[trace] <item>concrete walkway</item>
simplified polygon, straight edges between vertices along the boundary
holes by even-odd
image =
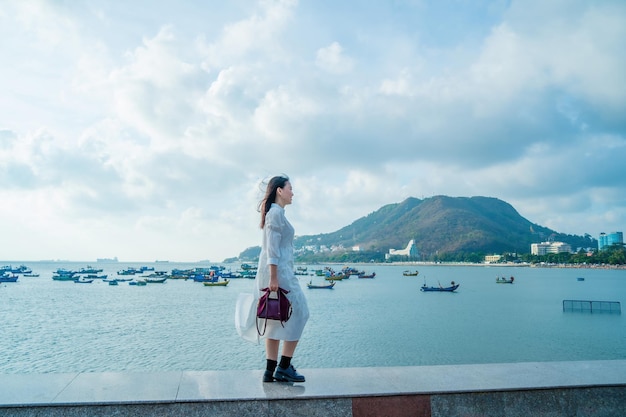
[[[607,361],[547,362],[376,368],[297,369],[308,378],[304,384],[262,383],[262,371],[187,371],[144,373],[85,373],[0,375],[0,416],[136,416],[140,415],[163,416],[227,416],[378,416],[582,416],[626,416],[626,360]]]

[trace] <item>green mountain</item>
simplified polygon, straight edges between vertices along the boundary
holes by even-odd
[[[415,240],[420,258],[426,260],[451,254],[477,254],[530,253],[530,244],[549,240],[560,241],[571,244],[572,249],[596,247],[598,243],[588,235],[580,236],[562,234],[531,222],[523,217],[509,204],[496,198],[484,197],[459,197],[436,196],[424,199],[409,198],[400,203],[387,205],[341,229],[331,233],[296,237],[294,245],[301,255],[307,251],[318,253],[326,248],[342,247],[348,249],[357,246],[364,252],[371,254],[385,254],[390,248],[403,249],[411,239]]]

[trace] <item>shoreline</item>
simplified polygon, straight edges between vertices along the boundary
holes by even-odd
[[[537,268],[589,269],[620,270],[626,270],[626,264],[622,265],[596,264],[552,264],[542,263],[536,264],[507,262],[509,263],[482,263],[448,262],[416,261],[386,262],[294,262],[294,265],[359,265],[382,266],[405,266],[409,267],[422,266],[445,266],[503,268],[501,267]],[[159,264],[168,263],[172,265],[182,264],[191,265],[204,265],[208,264],[219,265],[234,265],[247,262],[256,263],[257,261],[243,261],[233,262],[215,262],[211,263],[206,261],[187,262],[183,261],[159,261],[155,262],[137,261],[111,262],[106,264],[110,266],[115,265],[121,267],[125,265],[138,264],[146,265],[151,264]],[[0,264],[5,265],[21,264],[22,265],[46,263],[50,263],[57,264],[61,263],[84,264],[86,265],[94,263],[89,261],[74,261],[52,260],[26,261],[14,261],[0,260]]]
[[[414,262],[402,262],[380,263],[358,262],[329,262],[309,264],[307,263],[295,263],[299,265],[343,265],[350,264],[380,266],[448,266],[471,267],[483,267],[498,268],[502,267],[535,268],[553,268],[576,269],[595,269],[618,270],[626,270],[626,265],[609,265],[603,264],[599,265],[591,264],[539,264],[517,263],[474,263],[452,262],[432,262],[416,261]]]

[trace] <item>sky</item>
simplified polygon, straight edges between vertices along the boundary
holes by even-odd
[[[261,242],[257,205],[263,195],[263,182],[280,173],[290,176],[295,196],[286,213],[298,236],[333,232],[387,205],[409,198],[488,196],[508,202],[527,220],[563,233],[594,236],[626,229],[626,1],[539,0],[402,0],[354,2],[323,0],[199,1],[133,0],[0,0],[0,259],[32,261],[54,259],[86,261],[115,256],[121,261],[221,261]]]

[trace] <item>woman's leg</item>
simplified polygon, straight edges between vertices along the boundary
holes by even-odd
[[[276,380],[290,382],[305,382],[305,377],[297,372],[291,364],[291,360],[295,351],[298,341],[284,341],[282,355],[275,374],[274,376]]]
[[[269,339],[266,339],[266,359],[268,359],[276,361],[278,360],[278,353],[280,341],[279,340],[271,339],[267,338]]]
[[[296,341],[284,341],[283,344],[283,348],[282,355],[285,356],[292,358],[293,356],[298,343],[297,339]]]
[[[270,339],[266,339],[266,369],[263,376],[263,382],[274,382],[274,373],[277,366],[277,359],[279,347],[279,340]]]
[[[286,370],[290,366],[292,357],[293,357],[298,341],[284,341],[283,346],[282,355],[278,366]]]

